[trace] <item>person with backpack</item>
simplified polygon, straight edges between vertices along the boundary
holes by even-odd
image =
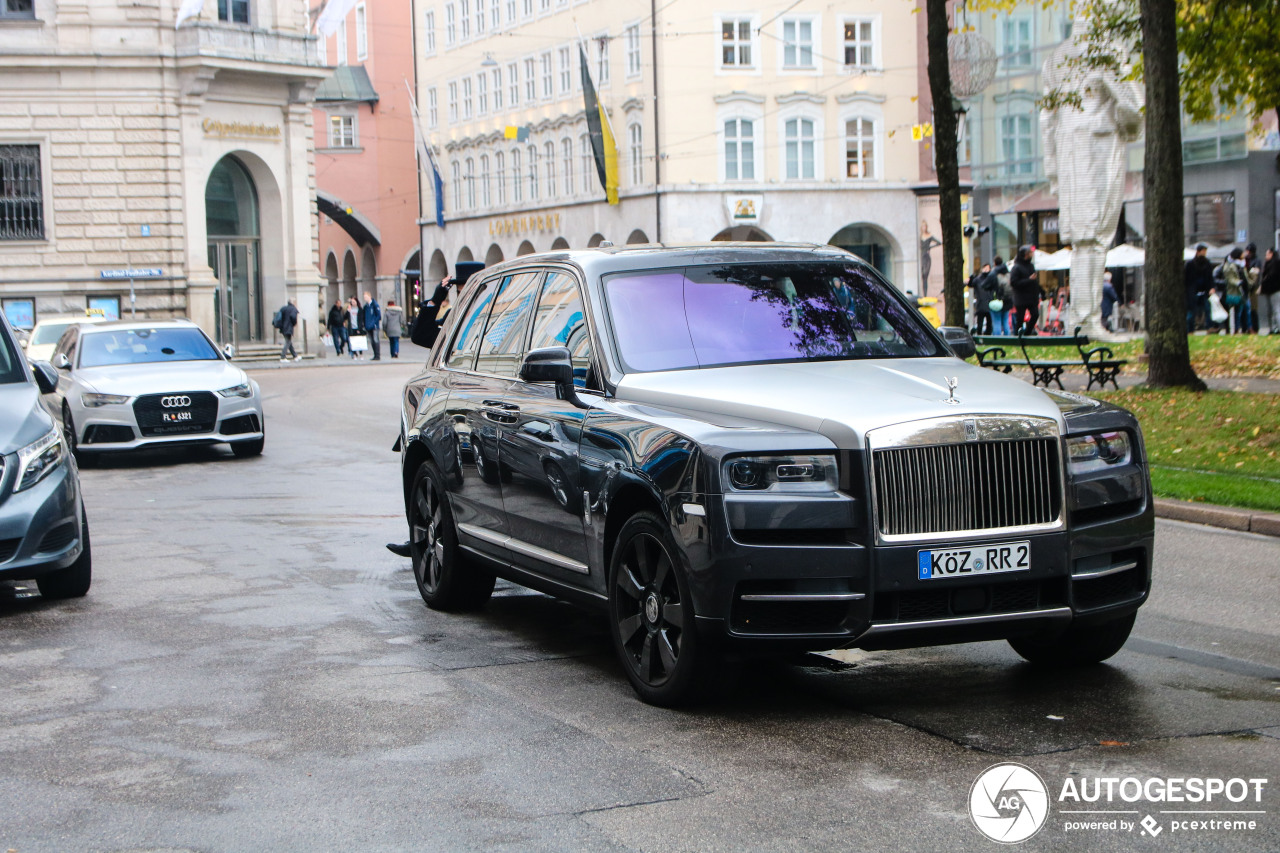
[[[1246,268],[1243,251],[1238,247],[1233,249],[1228,257],[1219,268],[1222,282],[1221,299],[1222,305],[1229,312],[1232,332],[1242,334],[1246,333],[1252,320],[1251,313],[1248,309],[1248,297],[1253,286],[1257,280],[1257,272]],[[1218,277],[1218,271],[1215,271],[1215,281]]]
[[[992,319],[992,335],[1010,335],[1008,312],[1011,307],[1011,293],[1009,288],[1010,270],[1001,257],[997,255],[993,258],[992,267],[987,280],[990,285],[992,297],[988,304]]]
[[[280,362],[299,359],[291,338],[296,328],[298,315],[295,298],[290,298],[285,306],[279,309],[273,319],[273,326],[280,331],[284,339],[282,347]]]

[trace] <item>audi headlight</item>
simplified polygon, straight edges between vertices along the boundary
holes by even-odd
[[[247,398],[253,396],[253,391],[251,386],[248,382],[217,391],[222,397],[238,397]]]
[[[1070,469],[1073,474],[1084,474],[1103,470],[1132,461],[1132,446],[1128,433],[1119,431],[1068,437],[1066,441]]]
[[[119,405],[127,403],[130,398],[126,395],[122,395],[95,393],[83,393],[81,399],[82,405],[87,408],[95,408],[107,405]]]
[[[732,457],[724,463],[723,478],[728,490],[740,492],[822,492],[833,491],[838,488],[838,470],[835,455],[819,455],[793,455]]]
[[[56,427],[43,437],[21,449],[17,452],[19,465],[14,491],[18,492],[35,485],[57,467],[63,460],[65,455],[63,440],[60,432]]]

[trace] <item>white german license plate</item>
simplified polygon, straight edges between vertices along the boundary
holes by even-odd
[[[1030,570],[1030,548],[1028,540],[1008,543],[980,545],[970,547],[940,550],[919,550],[918,555],[918,576],[920,580],[961,577]]]

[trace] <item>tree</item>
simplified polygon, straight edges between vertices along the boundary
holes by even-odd
[[[1280,19],[1280,0],[1182,0],[1178,9],[1179,44],[1183,57],[1183,106],[1189,116],[1197,121],[1215,118],[1222,108],[1244,107],[1254,119],[1270,108],[1280,117]]]
[[[949,68],[948,39],[950,28],[947,11],[947,0],[926,0],[928,76],[933,109],[933,134],[935,161],[939,190],[941,237],[943,253],[944,295],[944,312],[949,325],[963,325],[964,309],[964,288],[960,185],[959,180],[957,122]]]

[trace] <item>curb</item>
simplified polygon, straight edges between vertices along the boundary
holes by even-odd
[[[1280,537],[1280,515],[1245,509],[1240,509],[1169,499],[1155,498],[1154,503],[1155,512],[1158,517],[1265,535]]]

